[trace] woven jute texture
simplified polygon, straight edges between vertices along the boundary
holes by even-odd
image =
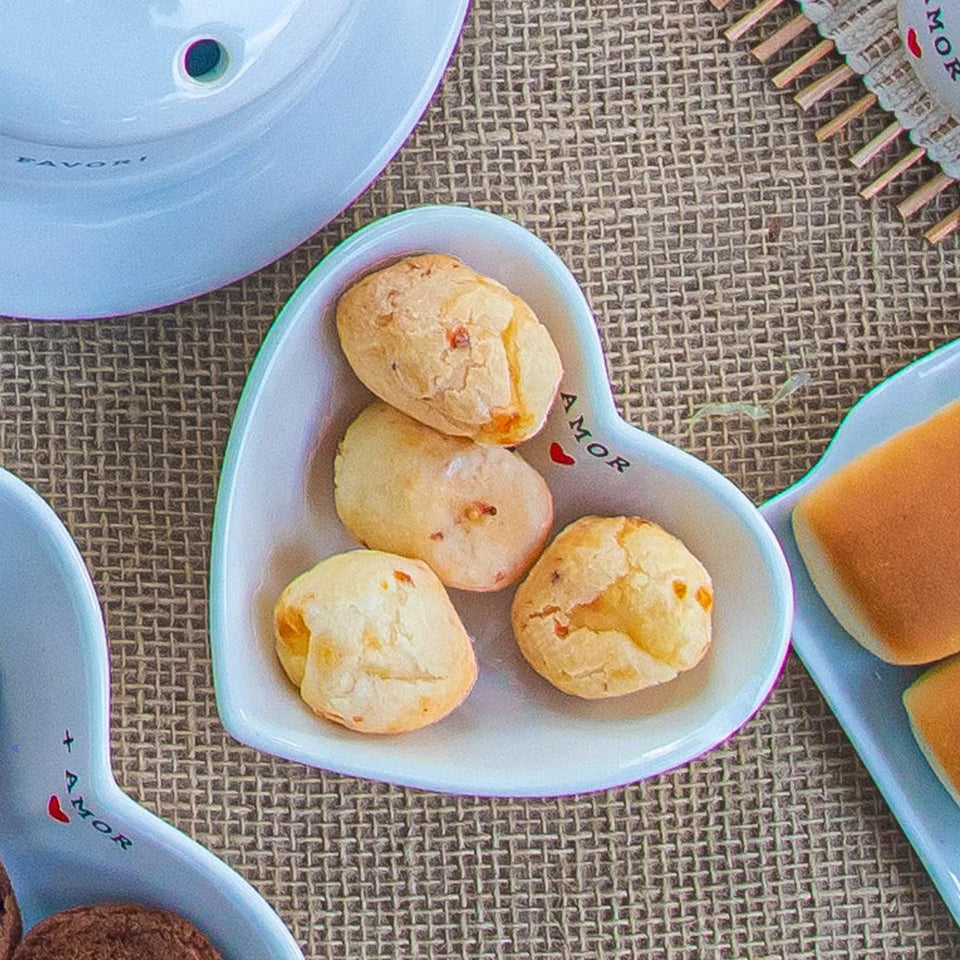
[[[851,143],[815,147],[812,131],[838,108],[840,93],[805,115],[770,85],[771,66],[758,66],[720,33],[748,4],[737,0],[721,13],[699,0],[476,0],[446,79],[410,140],[368,192],[300,249],[243,282],[169,310],[87,324],[0,323],[0,458],[52,502],[76,539],[99,589],[111,643],[113,763],[120,783],[134,797],[221,856],[259,889],[289,925],[309,958],[610,958],[960,957],[960,932],[818,690],[793,656],[767,705],[732,739],[682,769],[625,788],[564,799],[509,801],[442,796],[326,774],[258,753],[231,740],[219,722],[213,694],[207,631],[206,576],[217,477],[235,406],[252,358],[282,302],[335,243],[375,217],[423,202],[470,204],[509,215],[551,243],[577,276],[598,319],[619,409],[629,421],[704,458],[760,502],[802,476],[819,457],[845,411],[874,383],[960,333],[956,241],[937,249],[923,245],[920,228],[902,224],[886,195],[866,204],[855,196],[863,177],[843,162]],[[770,399],[787,375],[809,373],[811,382],[757,422],[739,417],[684,422],[703,402]]]

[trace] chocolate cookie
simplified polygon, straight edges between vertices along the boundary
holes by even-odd
[[[21,920],[18,905],[9,879],[1,863],[0,865],[0,960],[9,960],[21,937]]]
[[[13,955],[13,960],[221,960],[220,955],[191,923],[174,913],[133,904],[98,904],[73,908],[55,914],[41,921],[29,931]]]

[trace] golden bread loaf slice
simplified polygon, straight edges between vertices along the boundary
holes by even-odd
[[[908,714],[913,732],[921,749],[937,775],[956,802],[960,805],[960,655],[951,658],[925,671],[904,693],[903,701]]]
[[[960,404],[957,400],[925,421],[901,432],[846,464],[804,496],[795,507],[792,520],[796,541],[810,576],[824,602],[847,632],[874,654],[892,664],[926,664],[960,651]]]

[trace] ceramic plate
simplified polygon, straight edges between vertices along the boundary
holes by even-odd
[[[187,299],[247,275],[299,245],[341,210],[375,178],[411,131],[440,80],[465,16],[468,0],[358,0],[336,50],[315,83],[257,139],[218,162],[185,175],[175,170],[163,179],[109,184],[21,184],[0,178],[0,314],[47,318],[78,318],[135,312]],[[17,158],[0,152],[0,165],[16,164]]]
[[[193,921],[228,960],[303,960],[298,946],[275,913],[250,885],[205,849],[138,805],[119,789],[111,773],[108,748],[109,699],[107,645],[97,597],[79,552],[51,509],[21,481],[0,468],[0,786],[4,809],[0,822],[0,855],[9,873],[27,927],[51,913],[76,905],[107,901],[136,902],[172,910]]]
[[[547,795],[591,790],[636,780],[688,761],[730,735],[758,708],[777,678],[787,647],[791,607],[790,580],[778,545],[757,511],[731,483],[700,461],[624,423],[615,412],[594,321],[578,286],[559,258],[527,231],[500,217],[464,208],[426,206],[373,223],[340,246],[317,267],[291,299],[265,340],[244,390],[226,453],[215,516],[211,578],[211,633],[218,704],[224,724],[238,739],[271,753],[358,776],[451,792],[502,795]],[[403,254],[427,250],[447,252],[501,281],[528,301],[551,331],[565,366],[561,392],[543,431],[519,449],[545,477],[554,495],[557,529],[585,513],[644,515],[680,536],[711,571],[715,586],[715,643],[701,665],[665,686],[606,702],[585,701],[562,694],[532,671],[518,652],[509,623],[512,589],[490,594],[451,593],[474,642],[481,668],[478,683],[466,702],[443,722],[403,736],[370,737],[315,718],[287,681],[273,652],[271,609],[285,583],[329,554],[357,546],[338,521],[333,505],[332,468],[335,447],[352,418],[372,399],[348,367],[337,342],[333,309],[342,290],[371,269]]]
[[[891,666],[870,654],[847,634],[824,605],[810,579],[793,539],[790,517],[795,504],[804,493],[854,457],[906,427],[923,420],[949,402],[960,397],[960,340],[909,366],[868,393],[848,414],[821,461],[804,479],[764,505],[761,510],[781,542],[794,577],[796,601],[793,645],[845,730],[927,868],[955,918],[960,922],[960,811],[925,760],[913,736],[901,699],[903,692],[924,668]]]

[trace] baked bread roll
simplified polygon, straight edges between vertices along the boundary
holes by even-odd
[[[471,642],[440,581],[425,563],[378,551],[358,550],[331,556],[293,581],[283,592],[275,608],[276,651],[285,670],[307,704],[321,716],[358,731],[370,733],[397,733],[420,728],[443,718],[466,698],[478,674]]]
[[[537,433],[543,425],[558,388],[562,370],[559,356],[548,331],[525,303],[500,284],[477,273],[454,258],[440,253],[407,258],[367,276],[344,293],[337,306],[337,326],[342,348],[357,376],[374,394],[414,418],[445,433],[497,445],[515,445]]]
[[[700,662],[711,642],[712,581],[706,570],[681,542],[656,524],[640,518],[586,516],[567,526],[548,546],[516,593],[512,610],[513,629],[523,655],[536,671],[566,693],[589,699],[619,696],[667,681]]]
[[[22,931],[21,918],[17,902],[8,875],[0,862],[0,960],[9,960],[20,939]]]
[[[13,955],[14,960],[221,960],[220,955],[209,942],[189,921],[169,911],[148,908],[135,904],[99,904],[69,909],[49,916],[30,929]]]
[[[960,655],[951,658],[925,671],[904,693],[903,700],[915,738],[929,763],[954,800],[960,805]]]
[[[926,421],[899,433],[846,464],[804,496],[794,509],[792,520],[795,539],[813,583],[832,614],[852,637],[881,659],[894,664],[924,664],[960,652],[960,422],[960,402],[952,403]]]
[[[516,453],[436,431],[378,400],[365,409],[351,424],[339,446],[334,468],[336,510],[347,529],[365,546],[426,561],[445,585],[472,591],[495,591],[519,579],[539,555],[549,534],[553,516],[552,497],[543,477]]]

